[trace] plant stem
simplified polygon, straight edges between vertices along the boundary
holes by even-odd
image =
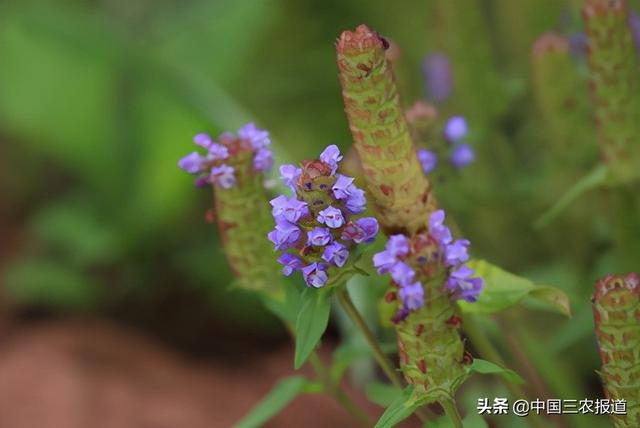
[[[450,398],[440,401],[440,404],[443,408],[446,414],[453,423],[455,428],[464,428],[464,426],[453,399]]]
[[[342,285],[338,290],[336,294],[341,305],[349,317],[356,327],[362,334],[373,352],[373,356],[380,367],[393,385],[401,389],[403,388],[403,383],[400,377],[397,373],[392,362],[386,356],[380,347],[378,341],[353,303],[348,293],[346,285]],[[422,422],[426,422],[426,420],[435,418],[435,415],[427,408],[416,409],[416,414]]]
[[[325,391],[331,395],[349,414],[361,423],[364,427],[368,427],[372,426],[372,422],[366,412],[357,405],[346,393],[341,387],[340,385],[333,385],[330,379],[325,365],[315,351],[311,353],[309,360],[317,377],[324,386]]]

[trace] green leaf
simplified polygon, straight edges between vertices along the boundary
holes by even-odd
[[[387,408],[376,424],[374,428],[389,428],[393,427],[410,416],[419,406],[419,405],[416,401],[412,399],[413,388],[409,385],[403,392],[401,396],[397,397]]]
[[[403,391],[395,386],[388,384],[375,381],[367,384],[365,390],[366,395],[369,400],[383,407],[389,406],[396,400],[403,395]]]
[[[330,309],[330,289],[319,289],[308,288],[302,293],[301,298],[302,303],[296,321],[296,339],[294,363],[295,370],[300,368],[304,363],[316,346],[326,329],[328,324]]]
[[[576,200],[581,196],[587,192],[602,186],[608,182],[610,177],[609,170],[605,164],[598,164],[595,168],[577,182],[546,212],[534,223],[534,227],[538,229],[542,228],[547,225],[572,204]]]
[[[483,278],[485,282],[485,287],[477,301],[473,303],[462,301],[457,302],[464,313],[492,314],[501,311],[518,303],[528,296],[547,307],[565,316],[571,316],[569,298],[564,292],[556,288],[547,286],[539,286],[527,279],[508,272],[486,261],[475,259],[470,261],[468,265],[475,270],[477,275]]]
[[[285,291],[284,301],[277,299],[265,294],[260,295],[262,301],[266,308],[278,317],[293,326],[296,322],[302,304],[301,301],[300,284],[295,284],[286,277],[283,277],[282,286]]]
[[[301,394],[308,391],[309,387],[314,385],[302,376],[292,376],[279,381],[271,391],[240,421],[233,426],[236,428],[249,428],[260,427],[284,408],[296,397]]]
[[[516,384],[522,384],[526,382],[514,371],[509,369],[503,368],[491,362],[485,360],[479,359],[474,359],[471,365],[467,367],[468,372],[472,373],[489,374],[497,374],[503,377],[510,382]]]
[[[371,349],[366,345],[361,344],[343,343],[334,352],[332,358],[332,365],[330,369],[330,376],[331,380],[334,385],[339,383],[346,370],[356,361],[361,360],[366,360],[371,358]],[[392,354],[397,351],[397,347],[396,343],[381,343],[380,346],[385,354]]]

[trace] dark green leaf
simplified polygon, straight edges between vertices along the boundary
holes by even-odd
[[[296,341],[294,363],[294,367],[297,369],[301,367],[314,349],[325,331],[327,327],[330,313],[330,290],[326,289],[319,289],[308,288],[302,293],[301,297],[302,303],[296,321]]]
[[[375,381],[367,384],[365,390],[366,395],[369,400],[381,406],[386,407],[391,405],[396,400],[403,395],[403,391],[395,386],[388,384]]]
[[[389,405],[374,427],[377,428],[389,428],[393,427],[410,416],[419,406],[412,398],[413,387],[408,386],[400,396]]]
[[[270,392],[240,421],[233,426],[236,428],[249,428],[260,427],[279,412],[297,396],[307,391],[307,388],[312,385],[306,378],[299,376],[294,376],[280,380]]]
[[[515,384],[522,384],[526,382],[514,371],[509,369],[503,368],[491,362],[485,360],[479,359],[474,359],[473,363],[468,367],[468,371],[473,373],[488,374],[497,374],[504,377],[507,380]]]

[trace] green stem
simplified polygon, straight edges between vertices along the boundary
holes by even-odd
[[[444,408],[445,413],[453,423],[455,428],[464,428],[463,422],[457,409],[455,403],[453,399],[445,399],[440,402],[440,405]]]
[[[336,294],[341,305],[358,330],[361,332],[372,351],[374,358],[387,377],[393,385],[400,389],[403,389],[403,383],[400,377],[397,373],[392,362],[387,358],[374,335],[353,303],[345,286],[341,286]],[[416,409],[416,414],[421,421],[425,422],[426,420],[435,418],[435,415],[427,408]]]

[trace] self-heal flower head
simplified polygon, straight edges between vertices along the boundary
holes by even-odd
[[[401,287],[400,286],[399,297],[403,305],[403,309],[410,311],[414,311],[419,309],[424,306],[424,290],[420,282],[415,282],[415,283],[406,285]]]
[[[420,162],[422,169],[425,174],[429,174],[431,172],[436,169],[438,158],[436,153],[427,149],[419,149],[417,152],[418,159]]]
[[[354,184],[354,179],[337,173],[339,163],[343,157],[337,146],[331,145],[326,148],[317,159],[303,161],[300,165],[282,165],[280,169],[281,179],[294,193],[293,197],[279,196],[271,201],[273,216],[276,222],[276,229],[269,234],[269,238],[276,244],[276,250],[284,251],[300,260],[302,273],[307,285],[312,287],[334,286],[339,279],[344,280],[344,276],[335,274],[341,269],[345,269],[349,272],[353,271],[352,264],[356,258],[351,256],[358,245],[372,242],[376,237],[379,227],[376,219],[371,217],[361,217],[357,215],[366,210],[366,198],[364,192]],[[280,223],[284,221],[296,227],[302,234],[291,245],[284,235]],[[294,260],[287,256],[286,262]]]
[[[286,276],[290,276],[294,272],[298,270],[302,267],[302,263],[299,258],[291,254],[287,253],[283,253],[277,260],[279,263],[283,265],[283,274]]]
[[[345,223],[342,213],[339,209],[330,206],[325,209],[319,212],[317,217],[317,221],[324,224],[330,228],[335,229],[340,227]]]
[[[444,133],[447,140],[451,142],[458,142],[466,136],[468,132],[468,128],[467,123],[465,118],[461,116],[453,116],[446,122]]]
[[[324,286],[328,279],[327,268],[326,264],[314,262],[302,268],[303,277],[306,283],[309,287],[320,288]]]
[[[237,136],[229,132],[224,132],[218,136],[217,141],[205,133],[200,133],[194,136],[193,140],[196,145],[207,150],[206,154],[194,152],[182,158],[178,163],[179,167],[189,173],[196,175],[196,187],[203,187],[206,183],[222,189],[228,189],[235,186],[238,180],[246,181],[251,174],[259,174],[267,171],[273,166],[273,157],[271,151],[265,147],[270,143],[268,131],[257,128],[254,124],[248,124],[240,129]]]
[[[308,215],[307,205],[304,201],[300,201],[294,197],[288,197],[281,195],[269,201],[273,208],[272,209],[272,215],[276,218],[282,217],[289,222],[294,223],[298,221],[302,217]]]
[[[451,162],[454,167],[458,168],[462,168],[467,166],[472,163],[475,159],[475,153],[473,149],[470,145],[466,144],[457,144],[454,148],[451,154]]]
[[[476,301],[484,286],[484,282],[482,278],[471,276],[476,272],[464,264],[456,270],[452,271],[446,285],[453,293],[457,297],[470,302],[474,302]]]
[[[331,232],[327,228],[321,227],[317,227],[307,232],[308,242],[309,245],[318,246],[324,246],[331,242],[332,238]]]

